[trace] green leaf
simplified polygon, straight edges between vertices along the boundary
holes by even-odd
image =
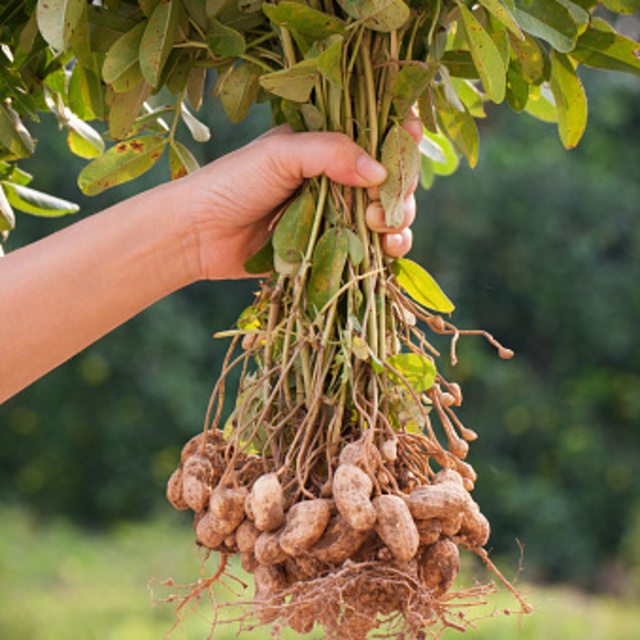
[[[116,92],[127,92],[143,81],[143,77],[139,62],[139,54],[141,41],[146,27],[146,21],[139,23],[132,29],[120,37],[109,50],[102,68],[102,75],[104,82],[111,85]]]
[[[335,227],[326,231],[317,242],[313,255],[312,267],[307,287],[307,310],[320,312],[323,308],[339,291],[349,249],[349,240],[345,229]]]
[[[548,42],[554,48],[563,53],[571,51],[575,46],[578,34],[578,28],[569,9],[555,0],[516,0],[515,16],[521,29]]]
[[[420,155],[417,144],[408,132],[400,124],[394,124],[386,135],[381,152],[381,161],[387,170],[388,175],[386,180],[379,188],[380,200],[385,213],[385,224],[390,227],[399,228],[404,220],[404,200],[411,185],[418,176],[420,169]]]
[[[116,94],[111,105],[109,115],[109,131],[112,137],[117,140],[125,138],[131,134],[136,119],[142,109],[145,102],[153,90],[152,86],[144,82],[127,93]]]
[[[171,177],[174,180],[196,171],[200,168],[197,161],[186,146],[176,140],[171,140],[169,151],[169,162]]]
[[[448,69],[449,73],[452,77],[470,79],[479,79],[479,75],[473,58],[470,51],[463,50],[455,51],[448,51],[442,56],[441,63]]]
[[[477,163],[479,150],[479,136],[477,127],[473,118],[465,107],[463,111],[458,110],[445,100],[444,96],[440,90],[436,90],[435,95],[436,103],[442,123],[447,133],[451,139],[465,156],[471,168],[475,167]]]
[[[143,34],[139,50],[141,71],[147,82],[153,87],[157,86],[165,64],[175,41],[179,19],[179,11],[181,6],[178,0],[163,0],[154,10],[147,24]]]
[[[575,147],[584,133],[587,121],[587,101],[584,89],[569,58],[563,54],[552,50],[551,57],[551,76],[550,85],[553,93],[558,115],[558,127],[563,145],[568,149]]]
[[[0,102],[0,144],[6,148],[10,153],[19,158],[27,157],[33,153],[35,149],[35,144],[33,140],[16,111],[7,102]]]
[[[209,128],[192,115],[184,104],[183,102],[181,105],[181,117],[189,130],[193,138],[197,142],[206,142],[210,139],[211,135]]]
[[[418,393],[428,390],[434,383],[437,375],[437,371],[433,362],[429,357],[413,353],[402,353],[387,358],[386,362],[401,375],[416,393]],[[401,379],[397,376],[390,372],[389,376],[396,381],[402,384]]]
[[[38,0],[36,12],[38,27],[43,37],[51,47],[57,51],[65,50],[70,40],[74,30],[84,10],[86,0]]]
[[[536,39],[526,33],[523,41],[509,35],[509,39],[512,51],[520,63],[524,76],[530,84],[540,85],[545,79],[545,55],[542,48]]]
[[[640,0],[603,0],[602,3],[608,10],[616,13],[632,15],[640,10]]]
[[[268,18],[274,23],[287,28],[314,41],[322,40],[332,35],[343,33],[345,28],[344,23],[337,17],[317,10],[300,3],[284,1],[276,5],[264,4],[262,9]]]
[[[449,138],[440,132],[435,133],[423,128],[423,135],[432,142],[438,145],[444,155],[445,160],[443,162],[436,158],[430,158],[432,171],[437,175],[445,176],[452,175],[458,169],[459,163],[458,156]]]
[[[640,76],[640,45],[634,41],[613,31],[606,31],[599,28],[595,24],[590,27],[579,37],[577,47],[570,53],[571,57],[584,65],[600,69],[620,71]]]
[[[73,203],[27,187],[13,183],[3,182],[2,185],[8,201],[15,208],[27,213],[39,216],[50,217],[56,217],[71,213],[75,213],[79,210],[79,206]]]
[[[313,225],[316,209],[315,198],[308,187],[289,204],[276,226],[273,235],[273,246],[276,253],[284,260],[291,262],[300,262],[306,253]]]
[[[498,48],[490,36],[466,6],[460,5],[460,13],[464,29],[473,59],[484,88],[492,101],[498,103],[503,102],[506,92],[506,70]]]
[[[422,123],[427,130],[433,133],[436,133],[438,129],[434,102],[433,97],[433,92],[429,86],[418,99],[418,110],[420,117]]]
[[[392,265],[392,270],[399,284],[407,293],[413,299],[424,307],[440,313],[452,313],[455,307],[430,274],[419,265],[412,261],[404,258],[395,260]]]
[[[522,73],[522,66],[514,59],[509,67],[507,78],[507,102],[512,109],[517,112],[521,112],[525,107],[529,98],[529,85]]]
[[[210,27],[207,33],[207,44],[214,55],[222,57],[237,57],[244,53],[246,46],[244,37],[241,33],[230,27],[223,24],[215,19],[210,20]]]
[[[187,86],[187,93],[189,101],[195,111],[199,110],[202,104],[206,79],[206,69],[204,68],[192,67],[189,72]]]
[[[15,215],[11,206],[5,194],[2,184],[0,182],[0,232],[5,232],[13,230],[15,227]],[[1,250],[1,243],[0,248]]]
[[[421,65],[407,65],[402,67],[395,77],[393,83],[391,91],[393,96],[393,102],[396,113],[400,118],[404,118],[409,110],[431,83],[437,70],[435,66],[431,69]]]
[[[350,261],[353,266],[357,266],[361,264],[364,259],[365,253],[365,249],[363,244],[359,237],[353,232],[347,229],[346,230],[348,241],[348,252]]]
[[[508,8],[499,0],[480,0],[480,2],[491,14],[517,37],[522,40],[524,36],[518,24],[509,8]]]
[[[325,41],[329,45],[317,58],[317,66],[320,73],[331,82],[341,88],[343,84],[342,71],[342,64],[343,38],[340,36],[331,36]]]
[[[142,136],[118,143],[101,156],[94,160],[81,171],[78,180],[79,187],[85,195],[96,195],[111,187],[131,180],[141,175],[153,166],[161,155],[168,142],[165,138],[158,136]]]
[[[256,275],[260,275],[272,272],[274,269],[274,252],[271,238],[269,238],[263,246],[246,261],[244,263],[244,269],[249,274]]]
[[[287,69],[265,74],[260,77],[260,83],[264,89],[276,95],[295,102],[307,102],[318,77],[318,67],[316,58],[312,58],[300,62]]]
[[[243,61],[234,68],[226,77],[220,91],[220,98],[226,113],[233,124],[239,122],[247,116],[250,108],[257,96],[260,88],[259,79],[262,72],[260,68],[254,64]]]
[[[406,23],[410,16],[410,11],[408,6],[401,0],[338,0],[338,4],[343,8],[346,13],[357,20],[361,21],[364,26],[375,31],[384,32],[390,32],[401,28]]]
[[[558,115],[553,95],[546,84],[539,87],[531,87],[529,94],[529,98],[525,107],[525,111],[534,117],[545,122],[554,123],[558,122]]]
[[[445,164],[447,160],[442,147],[429,136],[424,135],[418,146],[420,153],[426,157],[438,163]]]
[[[71,151],[78,156],[87,159],[92,159],[103,153],[105,148],[104,140],[100,134],[88,124],[73,115],[67,120],[68,134],[68,144]]]

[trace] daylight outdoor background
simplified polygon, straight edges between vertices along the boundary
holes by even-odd
[[[507,576],[515,575],[523,546],[521,588],[537,609],[532,616],[484,620],[468,636],[478,639],[613,640],[637,637],[640,620],[640,353],[638,334],[640,311],[640,86],[636,79],[614,74],[607,78],[583,72],[590,104],[590,124],[577,150],[563,150],[554,127],[494,106],[482,127],[479,167],[437,180],[431,191],[420,193],[412,257],[430,271],[457,305],[454,321],[461,327],[484,327],[517,353],[505,363],[478,337],[461,341],[460,363],[450,374],[466,391],[462,418],[481,435],[469,455],[480,476],[474,495],[494,526],[489,548]],[[182,444],[201,428],[203,415],[227,342],[211,339],[214,331],[228,328],[250,300],[256,282],[199,283],[164,300],[0,407],[0,637],[15,640],[153,640],[163,638],[172,621],[170,605],[150,606],[147,577],[190,582],[198,578],[199,564],[188,519],[174,512],[164,498],[164,484],[176,464]],[[72,157],[52,117],[36,126],[37,156],[20,165],[35,175],[33,187],[82,204],[81,218],[167,178],[166,167],[94,199],[83,198],[74,182],[84,162]],[[201,114],[213,131],[210,143],[194,146],[204,163],[250,140],[269,126],[269,112],[256,107],[241,126],[231,126],[211,100]],[[14,249],[75,221],[73,217],[45,221],[22,214],[6,248]],[[211,611],[204,607],[173,637],[205,640]],[[491,576],[471,566],[459,584]],[[244,634],[246,638],[269,638],[268,630]],[[500,596],[497,607],[516,606],[508,596]],[[214,638],[232,637],[232,630],[221,629]]]

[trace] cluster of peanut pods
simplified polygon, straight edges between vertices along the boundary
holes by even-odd
[[[397,440],[387,440],[380,448],[360,441],[345,446],[337,459],[335,469],[317,497],[294,494],[286,488],[293,485],[287,478],[265,470],[264,460],[257,456],[235,456],[231,466],[223,460],[228,446],[219,432],[195,437],[184,446],[180,466],[169,479],[167,496],[175,508],[195,511],[195,529],[199,545],[228,554],[239,554],[243,569],[254,574],[256,589],[254,601],[257,613],[263,622],[269,622],[281,614],[274,604],[293,584],[314,579],[323,574],[338,570],[347,561],[388,563],[415,577],[435,601],[450,589],[459,569],[459,545],[474,549],[486,545],[490,532],[489,523],[465,488],[460,473],[451,469],[444,469],[435,474],[428,484],[413,483],[405,492],[383,493],[375,490],[374,478],[384,466],[384,471],[393,470],[397,459]],[[309,632],[314,620],[297,621],[292,618],[286,622],[300,632]]]

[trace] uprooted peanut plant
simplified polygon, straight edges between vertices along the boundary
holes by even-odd
[[[193,509],[198,545],[221,553],[216,574],[179,589],[177,612],[181,616],[227,574],[229,556],[239,553],[243,568],[255,575],[255,621],[305,632],[320,622],[330,637],[356,640],[374,631],[415,639],[447,627],[466,628],[474,603],[482,602],[493,588],[491,584],[453,592],[461,546],[478,555],[514,595],[524,613],[531,609],[492,564],[485,549],[491,528],[471,495],[477,475],[465,459],[476,433],[462,424],[454,411],[463,402],[460,386],[444,379],[435,364],[439,354],[428,331],[450,337],[450,358],[455,365],[458,338],[464,334],[482,333],[505,359],[513,354],[482,331],[459,331],[448,319],[454,307],[428,273],[410,259],[389,260],[365,224],[366,191],[338,186],[324,177],[309,181],[279,213],[271,240],[245,265],[254,274],[271,273],[234,329],[222,333],[233,339],[200,433],[185,446],[179,466],[169,481],[168,497],[177,509]],[[68,131],[71,151],[92,160],[79,175],[80,188],[91,195],[142,174],[168,150],[173,179],[198,169],[195,159],[175,135],[181,120],[197,141],[207,141],[210,132],[190,111],[201,109],[208,67],[216,70],[215,92],[232,122],[243,120],[254,102],[270,102],[274,124],[288,123],[296,130],[344,131],[387,167],[388,178],[378,191],[388,227],[401,224],[405,194],[420,173],[423,185],[456,168],[460,152],[473,167],[479,158],[476,120],[486,116],[484,102],[507,103],[514,110],[556,122],[565,147],[575,147],[587,122],[586,96],[575,69],[579,64],[640,75],[637,43],[613,31],[618,15],[638,11],[638,0],[492,0],[308,0],[263,2],[259,0],[33,0],[5,3],[12,10],[1,14],[0,80],[1,230],[3,238],[15,223],[11,206],[44,216],[74,210],[74,206],[24,187],[29,178],[13,162],[32,153],[36,145],[23,121],[40,110],[53,112]],[[225,386],[230,371],[240,372],[232,413],[222,422]],[[419,148],[401,125],[415,106],[425,134]],[[108,120],[108,136],[97,133],[87,121]],[[119,141],[105,153],[104,137]]]

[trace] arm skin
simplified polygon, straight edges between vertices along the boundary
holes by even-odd
[[[350,186],[375,187],[385,179],[384,168],[369,158],[362,149],[344,135],[335,133],[294,133],[282,127],[178,181],[149,190],[0,259],[0,280],[3,290],[0,299],[0,403],[5,400],[156,301],[178,289],[202,279],[222,279],[248,277],[241,265],[267,240],[269,224],[278,206],[294,193],[304,179],[324,173],[333,180]],[[405,202],[405,222],[401,229],[386,229],[379,204],[371,204],[366,214],[370,228],[383,234],[383,246],[389,255],[400,256],[410,249],[415,203],[411,189]]]

